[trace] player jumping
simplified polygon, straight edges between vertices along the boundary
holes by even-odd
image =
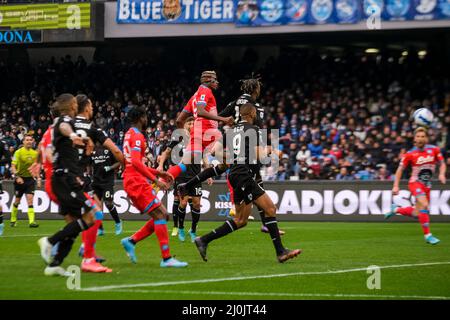
[[[387,219],[397,214],[405,216],[417,218],[421,224],[426,242],[434,245],[441,241],[430,233],[430,212],[429,208],[431,184],[431,180],[435,170],[436,165],[439,165],[439,180],[442,184],[446,184],[446,165],[440,150],[437,146],[427,144],[428,140],[428,134],[426,128],[420,127],[414,131],[414,147],[403,155],[395,175],[395,179],[392,191],[394,195],[399,195],[399,184],[404,170],[410,165],[412,169],[411,176],[409,180],[409,190],[416,200],[415,206],[402,207],[392,204],[391,211],[384,216]]]
[[[195,242],[197,226],[200,219],[200,214],[202,190],[202,183],[197,183],[188,189],[186,195],[180,197],[176,192],[174,192],[173,213],[174,227],[172,231],[172,236],[178,236],[179,240],[183,242],[185,241],[185,235],[184,224],[187,204],[189,203],[191,210],[192,222],[189,234],[191,238],[191,242]],[[175,180],[174,190],[176,190],[178,184],[186,182],[201,172],[201,164],[188,164],[186,172],[181,173]],[[185,148],[184,140],[182,141],[172,141],[163,152],[159,160],[158,170],[162,171],[166,162],[172,162],[171,152],[177,144],[184,152]],[[188,137],[194,122],[194,117],[188,117],[184,124],[185,135]],[[211,178],[208,182],[209,186],[213,182]],[[206,157],[203,158],[204,164],[207,163]]]
[[[205,150],[212,150],[215,140],[221,137],[220,131],[218,129],[218,122],[221,121],[229,125],[233,124],[233,117],[222,117],[217,115],[217,110],[216,101],[212,91],[217,89],[219,84],[215,71],[204,71],[201,76],[200,80],[201,84],[196,92],[190,99],[178,117],[176,121],[178,128],[183,128],[184,123],[189,116],[193,115],[195,120],[190,135],[190,141],[182,160],[180,164],[171,167],[167,172],[175,179],[183,172],[187,170],[186,165],[191,163],[200,164]]]
[[[230,102],[222,112],[220,112],[219,116],[226,117],[233,117],[235,125],[241,122],[240,109],[245,104],[249,103],[255,106],[257,112],[257,116],[255,122],[256,126],[262,127],[264,120],[265,110],[263,106],[256,102],[260,95],[261,89],[261,83],[258,77],[253,77],[249,79],[241,80],[241,90],[242,94],[237,100]],[[265,216],[263,208],[258,207],[258,212],[260,216],[262,225],[261,231],[265,233],[270,233],[265,223]],[[263,182],[260,172],[258,170],[256,179],[257,183],[264,189]],[[227,177],[227,183],[230,189],[231,201],[233,198],[233,190]],[[284,230],[280,230],[281,235],[285,234]]]
[[[276,208],[272,201],[263,188],[259,185],[255,179],[260,167],[259,161],[267,156],[265,148],[261,144],[259,127],[254,125],[257,116],[255,107],[251,104],[245,104],[240,109],[241,121],[232,129],[234,134],[225,136],[227,149],[232,155],[229,179],[234,191],[234,201],[236,205],[236,216],[232,219],[226,221],[222,226],[203,236],[195,238],[195,243],[200,254],[204,261],[207,261],[206,252],[208,244],[212,241],[225,236],[230,233],[246,226],[252,207],[252,203],[263,209],[264,207],[265,216],[264,220],[274,245],[278,261],[282,263],[297,256],[301,253],[301,249],[290,250],[285,248],[282,244],[281,238],[276,218]],[[254,140],[248,138],[253,133]],[[210,168],[214,170],[217,168]]]
[[[150,184],[154,182],[156,186],[164,190],[168,188],[167,184],[158,180],[157,177],[163,178],[170,183],[172,178],[168,173],[159,171],[145,166],[141,160],[145,157],[146,141],[142,133],[147,127],[148,120],[145,108],[141,106],[137,107],[133,107],[128,113],[128,117],[132,125],[125,136],[123,148],[126,161],[123,182],[124,188],[133,204],[141,213],[149,214],[151,218],[142,228],[129,238],[124,238],[121,242],[127,254],[132,262],[136,263],[135,247],[136,243],[148,237],[154,232],[158,239],[162,256],[161,267],[184,267],[189,264],[179,261],[171,256],[169,245],[169,240],[167,226],[167,219],[168,215],[165,206],[158,200],[156,192]]]

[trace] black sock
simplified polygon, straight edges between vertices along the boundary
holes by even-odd
[[[227,169],[224,165],[224,168],[220,168],[219,166],[213,166],[215,167],[211,167],[204,170],[194,177],[187,182],[186,187],[188,189],[193,187],[199,183],[205,181],[209,178],[216,177],[214,176],[219,176],[227,170]]]
[[[81,232],[88,229],[88,225],[81,219],[72,222],[68,224],[61,230],[57,232],[52,236],[48,238],[49,243],[53,245],[54,245],[58,242],[62,241],[67,238],[76,238],[80,232]]]
[[[192,222],[191,231],[195,233],[197,228],[197,225],[200,219],[200,209],[198,208],[193,208],[191,205],[191,210]]]
[[[179,202],[178,200],[174,200],[172,210],[173,215],[174,227],[178,228],[178,210]]]
[[[265,220],[265,226],[268,228],[270,236],[273,242],[277,255],[280,255],[284,250],[284,248],[281,241],[281,236],[280,236],[278,227],[276,217],[266,217]]]
[[[178,208],[178,224],[180,229],[184,229],[184,222],[186,214],[186,208],[182,208],[180,205]]]
[[[66,238],[66,239],[60,242],[58,247],[58,251],[53,260],[50,264],[51,267],[53,267],[61,265],[64,260],[70,252],[72,248],[75,238]]]
[[[0,224],[4,223],[3,222],[3,213],[4,212],[0,211]]]
[[[98,229],[103,231],[104,230],[103,223],[104,222],[102,222],[99,227],[100,228]]]
[[[121,222],[121,220],[117,211],[116,208],[113,203],[108,203],[107,201],[106,205],[109,211],[111,216],[115,222],[116,224]]]
[[[258,212],[261,218],[261,222],[264,227],[265,225],[266,219],[265,214],[263,209],[259,208],[258,207]]]
[[[207,243],[225,236],[230,233],[237,230],[237,226],[234,221],[230,219],[226,221],[223,225],[217,228],[211,232],[201,237],[202,241],[206,242]]]

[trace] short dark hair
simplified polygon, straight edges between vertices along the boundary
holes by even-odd
[[[137,123],[140,118],[146,115],[146,110],[144,106],[133,106],[128,112],[127,117],[130,122],[134,124]]]
[[[53,104],[52,108],[56,113],[60,115],[62,114],[66,114],[69,112],[70,104],[73,100],[75,98],[72,94],[68,93],[64,93],[64,94],[59,95],[56,99],[55,103]]]
[[[78,106],[78,113],[83,113],[88,105],[89,103],[89,99],[87,95],[83,94],[78,94],[76,97],[77,102]]]
[[[185,124],[187,122],[193,121],[196,119],[192,116],[190,116],[185,120]]]

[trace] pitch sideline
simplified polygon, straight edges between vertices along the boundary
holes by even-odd
[[[202,279],[177,281],[158,282],[146,283],[130,284],[118,285],[104,286],[81,288],[80,291],[92,291],[96,292],[101,291],[108,291],[120,289],[135,288],[168,286],[186,284],[209,283],[215,282],[236,281],[260,279],[274,278],[296,276],[319,275],[324,275],[366,271],[368,267],[364,267],[360,268],[324,271],[318,272],[299,272],[278,274],[247,276],[223,278]],[[411,264],[379,266],[380,269],[407,268],[423,266],[446,265],[450,264],[449,260],[444,262],[434,262]]]

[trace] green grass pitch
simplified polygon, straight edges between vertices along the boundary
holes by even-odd
[[[171,251],[177,258],[189,262],[189,267],[182,269],[164,269],[159,267],[160,253],[155,234],[137,245],[138,264],[134,265],[130,263],[120,244],[120,238],[130,235],[142,225],[143,221],[124,221],[124,235],[116,236],[112,233],[113,226],[110,221],[105,222],[106,235],[99,238],[96,246],[98,253],[108,259],[106,265],[113,269],[113,274],[81,274],[81,290],[76,291],[67,289],[65,278],[43,276],[44,264],[40,257],[36,242],[40,236],[49,235],[63,225],[63,221],[41,221],[38,229],[28,229],[26,221],[19,221],[19,226],[13,230],[5,220],[5,234],[0,239],[0,299],[264,299],[450,299],[450,224],[437,223],[431,224],[432,232],[442,241],[434,247],[425,243],[418,223],[353,223],[281,222],[279,226],[287,231],[283,239],[286,247],[304,249],[303,253],[297,258],[283,264],[277,263],[269,235],[259,232],[260,222],[252,222],[245,228],[212,243],[208,250],[209,262],[203,262],[188,236],[184,244],[171,236]],[[372,265],[380,266],[380,289],[368,289],[367,284],[370,275],[365,268]],[[81,264],[77,253],[80,242],[79,238],[63,266]],[[199,234],[203,234],[220,225],[220,222],[200,222]]]

